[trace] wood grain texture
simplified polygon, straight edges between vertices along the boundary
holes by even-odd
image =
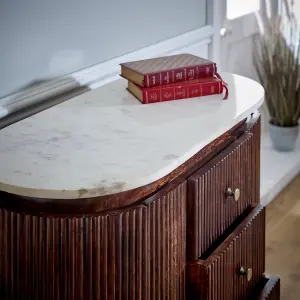
[[[265,239],[265,209],[259,205],[252,209],[244,219],[211,254],[195,262],[187,262],[187,279],[188,299],[215,300],[241,300],[246,299],[249,294],[258,283],[265,269],[265,253],[264,249]],[[241,276],[238,271],[242,265],[245,269],[252,268],[253,272],[252,279],[248,282],[245,276]]]
[[[255,144],[254,135],[250,133],[246,133],[237,140],[225,150],[188,179],[188,186],[187,209],[188,216],[187,221],[187,258],[190,260],[197,260],[212,244],[249,205],[255,203],[259,203],[255,188],[255,175],[254,171],[256,167]],[[241,194],[239,201],[234,201],[233,197],[227,197],[225,193],[228,187],[234,190],[238,188]]]
[[[4,209],[0,209],[0,299],[7,300],[18,299],[27,300],[97,299],[101,300],[110,299],[141,299],[145,300],[160,299],[185,300],[185,223],[186,183],[184,183],[157,199],[150,199],[146,202],[129,208],[95,216],[32,216],[8,211]]]
[[[267,282],[263,289],[260,293],[257,298],[257,300],[279,300],[280,298],[280,279],[277,277],[271,277]]]
[[[0,191],[0,207],[5,208],[9,210],[21,212],[26,212],[33,215],[40,215],[44,213],[51,214],[66,214],[99,213],[104,211],[111,210],[132,205],[138,201],[142,201],[146,199],[154,193],[158,192],[167,185],[175,181],[180,183],[184,181],[185,179],[233,142],[241,131],[245,129],[245,124],[246,120],[243,120],[225,133],[217,138],[176,169],[164,177],[154,182],[139,188],[115,194],[100,197],[76,199],[45,199],[26,197],[15,195]]]
[[[257,286],[253,292],[247,299],[250,300],[280,300],[280,278],[276,277],[271,277],[269,278],[265,277],[261,279],[261,281]]]
[[[246,132],[252,133],[254,141],[253,144],[253,148],[252,150],[254,154],[254,164],[251,169],[253,173],[254,183],[252,187],[255,195],[256,195],[256,199],[260,199],[260,180],[261,158],[261,154],[260,150],[261,146],[261,119],[260,115],[257,115],[252,118],[248,123],[247,121],[247,128]]]

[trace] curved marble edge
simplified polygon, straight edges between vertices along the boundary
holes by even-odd
[[[70,189],[51,189],[24,187],[20,185],[14,185],[3,180],[6,174],[0,173],[0,190],[10,193],[28,197],[62,199],[71,199],[86,198],[109,195],[122,192],[127,191],[147,185],[156,181],[167,175],[178,167],[218,137],[230,129],[239,122],[246,118],[260,107],[264,100],[264,91],[262,86],[258,83],[250,79],[241,76],[223,73],[223,79],[228,82],[230,94],[229,99],[223,102],[219,95],[206,97],[199,99],[195,98],[183,101],[174,101],[167,103],[161,103],[153,105],[137,105],[135,99],[124,90],[121,93],[126,97],[121,101],[116,99],[117,103],[111,103],[103,102],[99,104],[92,99],[83,113],[92,113],[89,108],[101,107],[107,108],[107,112],[114,109],[128,109],[134,111],[135,108],[139,107],[143,109],[135,112],[145,113],[145,106],[155,117],[155,110],[159,104],[162,110],[166,109],[166,113],[170,118],[173,107],[176,115],[178,108],[191,112],[197,109],[205,111],[206,115],[207,128],[205,128],[205,137],[199,141],[195,137],[195,144],[178,157],[176,155],[172,158],[170,153],[170,159],[166,165],[142,177],[138,172],[120,180],[111,181],[104,185],[96,187],[84,186],[82,188]],[[52,112],[54,117],[61,109],[65,115],[67,109],[73,113],[82,114],[83,101],[87,105],[88,93],[94,93],[93,98],[97,98],[95,94],[105,87],[84,94],[50,109],[37,115],[13,125],[3,132],[0,131],[0,141],[2,136],[6,134],[6,139],[21,127],[24,122],[36,122],[36,118],[40,123],[45,115]],[[197,114],[197,118],[191,117],[191,124],[186,128],[194,130],[193,126],[202,125],[199,118],[202,114]],[[215,129],[209,122],[215,119],[223,125]],[[190,121],[184,120],[178,124],[174,121],[174,130],[178,129],[180,132],[180,125]],[[226,106],[231,106],[237,110],[229,116],[225,115],[229,112]],[[251,105],[247,107],[243,107],[243,100],[251,101]],[[9,151],[9,147],[3,149],[0,143],[0,164],[1,162],[1,154],[4,150]],[[243,87],[232,84],[234,80],[239,84],[245,83]],[[132,163],[138,164],[133,156]],[[176,133],[173,133],[173,139],[176,138]],[[248,100],[255,96],[256,100]],[[112,91],[113,82],[109,87]],[[181,143],[182,136],[177,140]],[[247,85],[249,85],[249,90],[247,95]],[[3,172],[9,168],[7,165]],[[238,100],[233,96],[238,96]],[[217,111],[221,105],[221,110]],[[211,132],[209,127],[213,128]],[[238,94],[232,96],[233,93]],[[156,150],[160,150],[158,146]]]

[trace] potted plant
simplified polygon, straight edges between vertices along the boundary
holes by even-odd
[[[254,51],[254,64],[259,78],[265,90],[265,101],[270,117],[269,123],[270,135],[274,148],[280,151],[292,151],[295,147],[299,129],[298,123],[300,116],[300,69],[299,65],[300,51],[300,37],[298,25],[296,19],[293,15],[289,14],[284,22],[280,16],[271,19],[265,18],[259,35],[255,38]],[[289,11],[287,6],[287,13]]]

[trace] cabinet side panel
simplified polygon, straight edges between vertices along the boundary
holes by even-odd
[[[252,166],[253,174],[255,180],[253,184],[254,192],[258,203],[260,200],[260,175],[261,159],[261,155],[260,151],[261,147],[261,117],[257,116],[250,121],[248,125],[248,132],[252,133],[254,138],[253,149],[252,151],[255,153],[254,158],[254,162]]]

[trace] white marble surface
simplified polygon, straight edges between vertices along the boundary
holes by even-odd
[[[223,78],[229,85],[229,99],[225,100],[219,95],[147,105],[143,105],[125,90],[126,81],[121,79],[95,90],[88,92],[10,126],[0,131],[0,190],[21,195],[35,197],[72,199],[106,195],[136,188],[153,182],[168,174],[208,144],[258,108],[263,102],[264,90],[258,83],[244,77],[223,73]]]

